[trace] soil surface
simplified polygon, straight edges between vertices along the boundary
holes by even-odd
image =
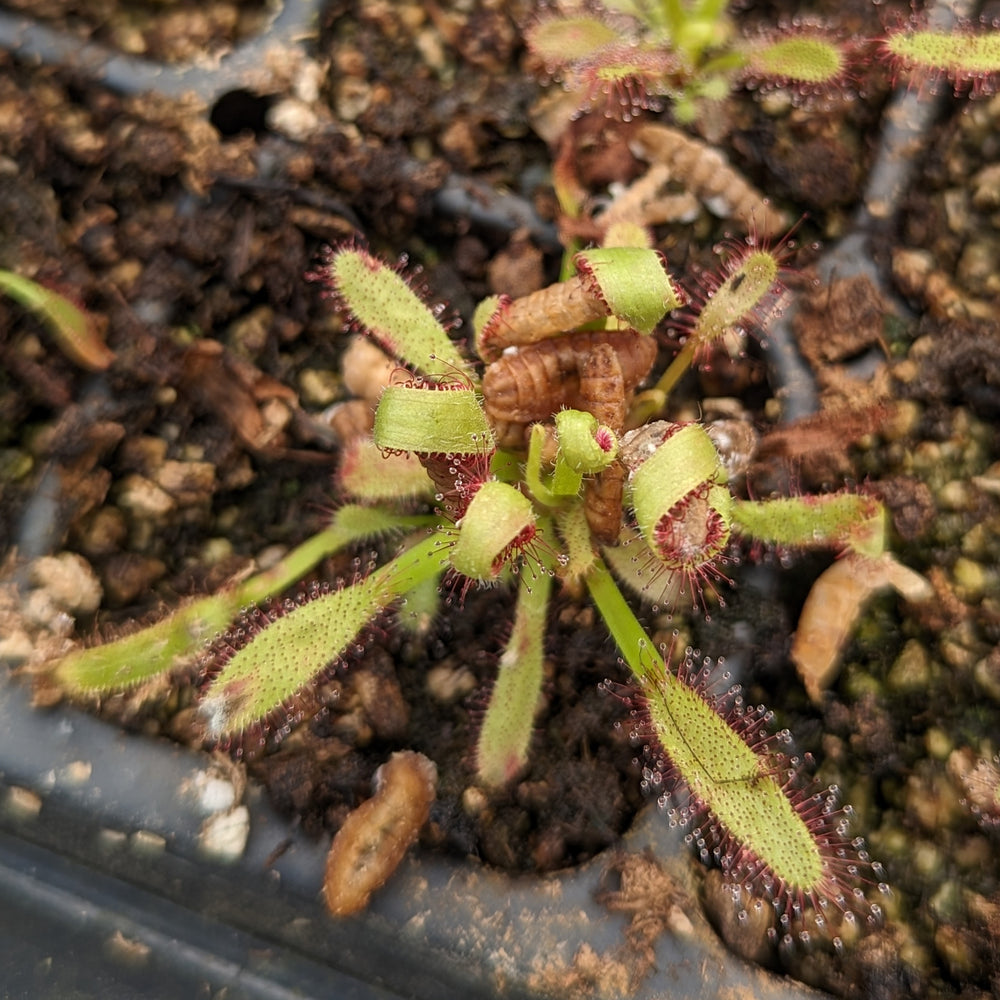
[[[23,593],[20,608],[5,606],[3,658],[32,667],[64,637],[89,641],[114,635],[270,562],[320,528],[338,500],[333,480],[349,394],[338,366],[348,335],[311,272],[325,243],[361,238],[392,261],[405,252],[432,300],[468,323],[475,302],[489,293],[524,294],[554,279],[560,262],[552,166],[550,95],[521,41],[529,4],[333,3],[323,9],[317,38],[269,62],[266,83],[206,100],[113,92],[80,72],[0,53],[0,265],[67,293],[93,313],[114,360],[105,370],[84,371],[30,314],[0,299],[0,548]],[[707,614],[644,612],[657,637],[679,627],[701,650],[739,665],[750,703],[765,702],[856,810],[853,828],[887,869],[886,922],[839,955],[827,942],[785,953],[734,940],[732,946],[839,996],[983,998],[1000,989],[1000,844],[971,773],[996,752],[1000,688],[1000,533],[1000,325],[1000,99],[947,103],[901,211],[871,244],[884,281],[815,277],[809,267],[851,226],[877,142],[890,81],[873,73],[854,97],[795,102],[738,92],[688,129],[715,144],[791,221],[808,212],[797,233],[795,334],[812,373],[813,416],[781,424],[782,383],[760,342],[683,383],[672,416],[734,413],[753,422],[763,438],[746,487],[755,496],[863,483],[888,504],[898,559],[929,579],[938,595],[930,607],[879,594],[843,645],[840,672],[816,705],[787,659],[804,595],[833,556],[734,552],[723,602],[707,594]],[[612,643],[591,608],[562,593],[553,605],[547,685],[530,769],[501,794],[476,787],[470,758],[477,723],[510,623],[512,595],[490,590],[454,600],[418,635],[381,623],[364,651],[317,692],[321,710],[248,760],[251,775],[308,831],[328,835],[370,791],[373,772],[397,748],[416,748],[437,763],[441,783],[422,843],[511,870],[548,871],[579,863],[615,843],[641,804],[641,748],[630,742],[628,707],[598,684],[624,678]],[[254,30],[260,6],[232,3],[124,5],[105,3],[37,6],[59,28],[148,57],[185,61],[193,52],[219,54]],[[596,206],[644,170],[627,148],[630,126],[591,113],[568,125],[577,178]],[[196,742],[194,676],[104,700],[98,710],[136,729]],[[714,246],[738,226],[701,210],[693,221],[659,225],[655,235],[675,273],[690,280],[715,262]],[[885,9],[856,3],[834,9],[846,31],[877,36]],[[56,553],[76,576],[71,596],[58,596],[36,560]],[[327,561],[315,577],[335,583],[367,552]],[[676,345],[676,331],[663,330],[663,365]]]

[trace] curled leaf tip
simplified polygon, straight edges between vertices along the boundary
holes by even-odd
[[[70,361],[90,371],[103,371],[110,367],[116,356],[105,344],[98,317],[77,305],[65,296],[34,281],[8,271],[0,270],[0,291],[37,316],[51,333],[57,346]]]

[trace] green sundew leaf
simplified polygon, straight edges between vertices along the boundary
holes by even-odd
[[[673,116],[678,123],[686,125],[693,123],[698,116],[699,108],[699,102],[689,93],[681,93],[675,99],[673,110]]]
[[[451,554],[452,567],[459,573],[473,580],[488,581],[494,579],[502,568],[502,558],[512,544],[525,532],[534,528],[535,514],[531,501],[514,486],[494,480],[483,483],[472,499],[458,526],[458,536]]]
[[[666,78],[679,68],[676,54],[661,44],[634,44],[626,42],[608,46],[587,63],[578,67],[582,82],[587,81],[610,98],[617,98],[626,122],[634,111],[651,107],[650,95],[662,92],[667,83]],[[614,102],[609,100],[605,111],[615,114]]]
[[[420,298],[400,274],[376,257],[360,249],[345,247],[333,252],[327,265],[328,277],[352,319],[396,358],[420,372],[436,374],[454,374],[468,371],[468,365],[433,312]]]
[[[203,651],[205,643],[229,624],[243,608],[281,592],[303,577],[325,557],[354,543],[396,530],[427,524],[427,517],[403,516],[377,508],[346,505],[336,512],[329,527],[313,536],[269,569],[252,577],[241,584],[183,606],[159,622],[107,644],[75,650],[55,662],[52,669],[54,680],[71,695],[101,694],[134,686],[167,671],[189,664]]]
[[[913,67],[933,72],[941,72],[954,79],[974,79],[1000,72],[1000,32],[994,31],[945,32],[929,30],[911,31],[904,30],[889,35],[884,44],[889,53]]]
[[[544,674],[544,639],[552,577],[543,570],[536,574],[522,572],[513,627],[506,647],[500,659],[497,678],[492,690],[477,742],[477,776],[485,785],[496,786],[506,784],[520,772],[527,761],[529,748],[534,731],[534,720],[541,699]]]
[[[133,687],[171,669],[183,666],[193,661],[208,639],[226,627],[243,605],[236,593],[227,592],[186,605],[158,623],[104,645],[73,650],[55,663],[53,673],[55,682],[71,695],[81,696],[107,693]]]
[[[683,3],[678,0],[662,0],[664,7],[669,10],[670,34],[674,46],[685,58],[689,65],[700,66],[707,52],[720,49],[727,45],[733,33],[732,21],[725,15],[730,0],[697,0],[691,3]]]
[[[708,482],[718,480],[723,473],[718,453],[712,440],[700,425],[687,423],[664,441],[632,473],[629,483],[632,503],[638,525],[644,537],[649,540],[661,518],[682,499]]]
[[[273,618],[244,645],[228,657],[219,673],[207,685],[199,707],[212,739],[223,740],[240,734],[260,723],[318,677],[354,643],[359,632],[384,608],[427,579],[435,577],[442,569],[442,540],[437,534],[429,536],[359,582],[297,605],[292,611]]]
[[[491,320],[506,300],[501,295],[491,295],[480,301],[474,309],[472,320],[472,325],[474,336],[474,342],[478,351]]]
[[[689,87],[691,96],[704,100],[721,102],[729,96],[733,89],[731,81],[725,76],[714,74],[705,76]]]
[[[802,35],[782,38],[753,48],[749,54],[748,67],[751,73],[776,80],[811,85],[820,85],[833,83],[841,77],[845,68],[845,58],[842,49],[836,42],[818,35]]]
[[[242,733],[286,703],[329,665],[343,655],[361,630],[388,602],[380,577],[375,574],[359,583],[327,594],[299,605],[291,612],[275,617],[256,635],[244,626],[251,640],[235,652],[206,688],[198,710],[207,723],[209,738],[217,740]]]
[[[564,462],[576,473],[593,474],[603,470],[618,456],[618,440],[610,428],[599,428],[598,421],[592,414],[580,410],[564,409],[554,415],[559,447],[558,459]]]
[[[650,334],[665,314],[683,304],[683,299],[666,269],[662,255],[652,249],[615,247],[585,251],[576,256],[575,261],[580,271],[592,279],[611,314],[639,332],[645,334]]]
[[[543,463],[542,456],[546,440],[545,428],[540,424],[534,424],[530,430],[528,455],[522,471],[519,462],[514,478],[499,476],[504,482],[515,483],[522,481],[537,502],[546,506],[558,507],[564,495],[555,492],[555,487],[565,491],[565,495],[574,495],[579,492],[582,484],[582,474],[574,474],[568,469],[564,469],[557,484],[554,476],[543,476]],[[572,475],[568,479],[566,473]]]
[[[780,882],[808,894],[819,891],[826,880],[826,862],[814,835],[783,789],[767,758],[757,753],[699,693],[666,668],[660,659],[655,680],[643,683],[650,719],[657,739],[686,786],[706,805],[712,815],[745,851],[750,850]]]
[[[592,535],[582,502],[577,502],[566,507],[557,513],[557,530],[564,544],[565,563],[560,566],[560,572],[564,579],[574,584],[583,580],[594,566],[596,557]]]
[[[645,68],[637,59],[621,59],[621,53],[616,49],[613,54],[615,58],[610,58],[593,67],[592,71],[596,82],[600,84],[603,90],[609,93],[614,93],[617,87],[638,79],[642,79],[645,74]]]
[[[838,493],[826,495],[794,497],[760,501],[733,499],[732,520],[734,530],[762,542],[785,547],[846,549],[873,558],[882,554],[886,547],[887,513],[882,503],[872,497],[849,493]]]
[[[430,626],[441,607],[442,599],[441,579],[447,567],[443,567],[440,575],[429,577],[424,581],[408,590],[405,596],[405,602],[401,604],[395,614],[395,620],[399,627],[412,636],[427,636]]]
[[[502,450],[496,450],[490,465],[490,472],[495,478],[508,483],[519,483],[525,479],[526,473],[521,455],[512,451]]]
[[[56,341],[58,347],[71,361],[91,371],[102,371],[107,369],[115,359],[115,355],[104,343],[94,318],[63,296],[31,280],[5,270],[0,270],[0,291],[33,313],[46,324]]]
[[[384,453],[370,437],[360,437],[347,442],[343,448],[337,476],[338,483],[348,496],[367,503],[392,502],[416,499],[431,499],[435,486],[415,455],[407,452]]]
[[[807,894],[821,890],[826,880],[825,863],[817,841],[787,795],[769,765],[699,693],[668,670],[603,563],[597,559],[586,580],[592,599],[647,699],[650,718],[660,744],[681,777],[736,842],[749,849],[783,881]]]
[[[308,545],[321,552],[320,558],[349,545],[409,529],[431,526],[436,520],[433,516],[400,514],[389,508],[356,504],[344,504],[334,512],[329,528],[318,535],[295,551],[304,551]],[[302,577],[312,568],[311,564],[301,569],[297,576]],[[250,596],[252,602],[270,595]],[[334,544],[335,548],[323,551],[324,544]]]
[[[560,68],[593,56],[606,46],[617,43],[620,39],[617,31],[596,18],[582,16],[569,18],[554,17],[542,19],[526,32],[525,40],[529,48],[541,58],[549,69]]]
[[[493,437],[484,412],[474,390],[412,386],[389,386],[384,391],[376,411],[374,430],[374,443],[380,448],[427,454],[477,454],[493,448]]]
[[[706,344],[737,326],[749,322],[755,312],[768,300],[778,281],[780,266],[775,254],[766,250],[752,250],[712,294],[698,315],[691,340],[699,344]]]

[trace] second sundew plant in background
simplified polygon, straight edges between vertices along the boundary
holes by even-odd
[[[915,18],[891,27],[881,39],[846,38],[819,20],[798,16],[791,22],[752,34],[740,33],[729,14],[729,0],[604,0],[599,4],[563,0],[545,6],[527,36],[528,44],[547,72],[560,79],[570,91],[579,95],[582,108],[604,101],[610,114],[627,119],[664,99],[670,102],[676,121],[691,122],[704,101],[721,100],[737,87],[784,88],[792,94],[804,96],[837,92],[879,66],[889,66],[893,75],[910,74],[916,80],[947,79],[957,92],[990,93],[1000,69],[1000,31],[967,24],[953,31],[933,30]]]
[[[703,856],[720,864],[735,885],[773,900],[788,935],[808,908],[875,923],[880,913],[865,891],[880,881],[833,790],[811,787],[784,734],[770,734],[765,710],[744,705],[737,689],[720,690],[690,649],[677,666],[647,634],[621,587],[649,594],[722,586],[727,556],[739,536],[789,548],[826,546],[863,560],[885,555],[885,512],[878,500],[855,492],[768,501],[741,500],[730,488],[731,469],[708,427],[648,418],[648,399],[636,401],[636,389],[652,369],[657,353],[653,330],[685,300],[659,253],[640,247],[595,249],[575,255],[573,277],[521,299],[490,298],[475,314],[476,349],[485,369],[460,352],[441,322],[400,273],[356,244],[331,250],[318,272],[355,328],[371,337],[401,365],[378,404],[372,434],[345,447],[339,479],[346,501],[327,530],[233,592],[193,604],[165,622],[113,644],[74,652],[56,664],[56,678],[70,692],[104,692],[144,680],[165,643],[178,656],[242,605],[275,593],[335,549],[402,532],[395,555],[331,590],[317,587],[300,599],[251,607],[211,649],[199,706],[210,743],[250,750],[268,728],[285,726],[330,669],[364,645],[368,627],[392,608],[405,617],[408,605],[435,588],[461,601],[469,587],[517,586],[513,624],[474,750],[477,782],[500,787],[519,775],[530,755],[534,721],[541,699],[550,596],[556,586],[588,594],[621,652],[623,698],[633,706],[635,735],[645,743],[649,785],[680,796]],[[728,323],[690,323],[691,336],[718,337],[727,325],[747,324],[772,295],[787,248],[771,249],[750,240],[744,257],[732,260],[703,311],[730,317]],[[763,282],[760,255],[772,255],[771,277]],[[432,512],[413,513],[421,497]]]

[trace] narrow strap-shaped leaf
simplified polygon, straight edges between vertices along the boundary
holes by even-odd
[[[237,616],[241,609],[280,593],[304,576],[325,557],[352,544],[393,531],[427,524],[426,516],[404,516],[382,509],[347,505],[337,511],[328,527],[310,538],[270,568],[233,587],[189,603],[155,624],[103,645],[74,650],[55,664],[55,680],[71,694],[99,694],[131,687],[168,670],[187,664],[204,649],[205,643],[222,630]]]

